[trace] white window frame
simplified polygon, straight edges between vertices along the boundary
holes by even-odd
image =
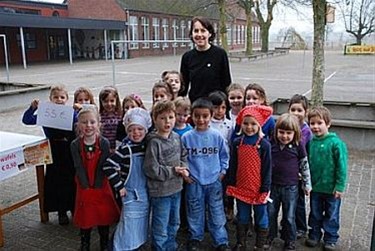
[[[177,41],[175,40],[177,40],[177,35],[179,27],[177,24],[177,19],[173,19],[172,23],[173,35],[173,40]],[[177,47],[178,46],[177,43],[173,43],[173,47]]]
[[[232,45],[232,28],[230,24],[229,25],[228,27],[227,25],[227,37],[228,45]]]
[[[241,35],[242,33],[241,38],[241,44],[245,44],[245,35],[246,27],[243,25],[241,25]]]
[[[241,44],[241,26],[239,25],[237,25],[237,44]]]
[[[180,20],[180,33],[181,37],[180,38],[181,40],[185,40],[185,35],[186,29],[185,31],[186,27],[185,24],[185,20]],[[181,43],[180,46],[181,47],[186,47],[186,44],[185,43]]]
[[[162,21],[163,38],[164,41],[165,39],[165,41],[169,39],[169,29],[168,20],[167,18],[163,18]],[[163,48],[168,48],[169,46],[167,42],[164,42],[163,44]]]
[[[234,23],[231,27],[232,27],[232,32],[233,30],[232,35],[232,41],[233,45],[236,45],[237,43],[237,27]]]
[[[154,40],[159,40],[160,38],[160,19],[156,17],[155,17],[153,18],[152,19],[152,24],[153,28]],[[160,44],[158,42],[154,42],[153,44],[153,48],[160,48]]]
[[[134,40],[138,40],[138,17],[136,16],[130,16],[129,19],[129,40],[134,41]],[[130,49],[137,49],[139,48],[138,43],[134,42],[136,43],[130,43],[129,48]]]
[[[146,17],[142,16],[141,18],[141,22],[143,34],[143,40],[150,40],[150,30],[149,21],[149,17]],[[148,49],[149,47],[150,49],[150,43],[148,42],[144,42],[142,48]]]

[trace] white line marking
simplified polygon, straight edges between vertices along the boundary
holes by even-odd
[[[325,83],[337,73],[337,71],[334,72],[325,79],[324,82]],[[309,94],[312,90],[311,88],[310,90],[309,90],[303,94],[301,95],[304,96],[305,96]]]

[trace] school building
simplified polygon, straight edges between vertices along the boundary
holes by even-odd
[[[23,64],[26,69],[28,63],[35,62],[43,62],[60,60],[69,61],[88,59],[107,59],[111,57],[111,41],[126,40],[138,42],[120,43],[115,43],[113,53],[116,58],[126,58],[181,53],[189,49],[191,44],[189,39],[190,21],[193,16],[206,16],[213,22],[216,31],[219,31],[219,13],[218,6],[214,4],[205,4],[198,0],[66,0],[60,4],[43,2],[11,0],[0,1],[0,35],[5,35],[0,38],[0,63],[4,65],[4,40],[6,40],[8,60],[10,64]],[[246,35],[246,17],[243,9],[239,7],[235,1],[227,1],[227,27],[228,43],[230,50],[240,50],[245,49]],[[255,47],[260,46],[260,29],[255,15],[253,15],[253,43]],[[218,34],[215,43],[220,44]]]

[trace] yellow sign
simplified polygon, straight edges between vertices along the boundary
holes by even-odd
[[[375,45],[347,45],[345,48],[345,54],[356,54],[354,55],[363,54],[375,54]]]

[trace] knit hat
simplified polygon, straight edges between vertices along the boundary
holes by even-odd
[[[130,109],[125,115],[123,119],[123,123],[125,127],[126,133],[131,125],[139,125],[146,129],[146,133],[149,127],[150,128],[152,124],[152,121],[149,112],[142,108],[136,107],[137,108]]]
[[[268,106],[258,105],[250,105],[252,106],[247,106],[242,109],[239,113],[236,119],[236,124],[240,126],[245,116],[250,116],[255,118],[262,127],[265,124],[272,114],[273,113],[273,109],[272,108]]]

